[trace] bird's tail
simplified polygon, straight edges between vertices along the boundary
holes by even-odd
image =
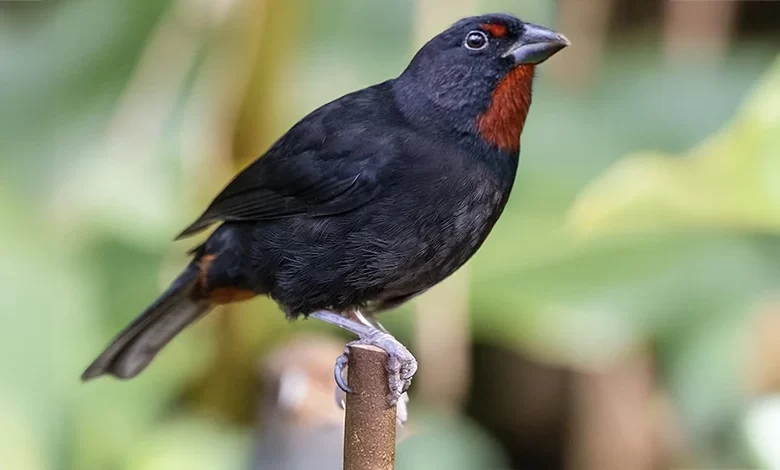
[[[199,279],[199,271],[195,263],[191,263],[184,271],[159,298],[128,326],[118,334],[107,348],[86,370],[81,376],[82,380],[87,380],[107,374],[123,379],[128,379],[136,376],[148,365],[159,351],[180,332],[210,310],[214,306],[210,301],[199,296],[197,292]]]

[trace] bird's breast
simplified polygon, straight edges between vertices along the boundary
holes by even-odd
[[[485,240],[503,210],[508,197],[508,190],[504,189],[493,179],[481,178],[474,174],[459,176],[457,180],[434,187],[428,195],[405,207],[403,216],[404,234],[402,243],[408,246],[413,256],[409,259],[410,269],[430,274],[431,279],[437,282],[450,274],[468,260]]]
[[[455,198],[457,202],[452,209],[449,223],[444,226],[449,230],[445,230],[444,236],[464,245],[464,249],[469,246],[475,251],[487,236],[503,210],[508,197],[508,191],[504,191],[491,182],[490,184],[482,184],[465,190],[465,194],[461,194]]]

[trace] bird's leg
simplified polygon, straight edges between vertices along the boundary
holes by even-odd
[[[349,313],[350,317],[367,326],[375,328],[385,333],[389,333],[387,329],[377,321],[373,315],[369,315],[367,316],[358,310],[354,310]]]
[[[417,362],[413,355],[400,342],[387,332],[372,318],[370,320],[361,314],[354,314],[355,318],[350,318],[334,312],[322,310],[312,313],[308,316],[336,325],[357,335],[359,339],[348,344],[344,354],[337,359],[334,372],[335,379],[340,388],[348,393],[352,391],[343,379],[343,370],[347,362],[347,355],[349,351],[349,346],[358,344],[375,346],[385,350],[388,354],[387,370],[389,378],[390,398],[390,404],[395,405],[399,402],[399,398],[404,394],[411,384],[411,380],[417,368]]]

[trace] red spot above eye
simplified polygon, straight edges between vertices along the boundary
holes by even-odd
[[[485,24],[480,25],[482,29],[489,33],[494,37],[498,38],[507,36],[508,30],[506,26],[502,24],[496,23],[489,23]]]

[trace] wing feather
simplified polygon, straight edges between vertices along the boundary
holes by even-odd
[[[328,149],[309,150],[290,156],[279,153],[282,149],[273,150],[240,172],[214,200],[200,217],[177,236],[177,240],[197,233],[218,222],[256,222],[296,216],[318,217],[339,214],[359,208],[377,196],[381,189],[377,176],[380,159],[378,151],[370,151],[364,146],[357,152],[344,154],[337,158],[328,154]]]

